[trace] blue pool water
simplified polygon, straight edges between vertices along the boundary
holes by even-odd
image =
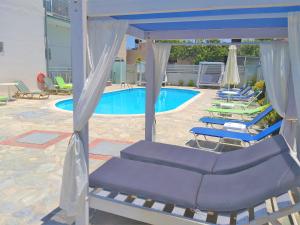
[[[103,94],[102,98],[98,104],[95,111],[96,114],[121,114],[125,115],[136,114],[145,114],[145,88],[132,88],[134,89],[129,89],[112,92]],[[155,112],[163,112],[175,109],[187,101],[200,93],[199,91],[189,90],[176,89],[172,88],[162,88],[155,107]],[[56,107],[64,110],[73,111],[73,102],[72,98],[67,100],[63,100],[57,103],[56,102]]]

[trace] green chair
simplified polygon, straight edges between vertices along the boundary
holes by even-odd
[[[62,79],[64,78],[60,76],[56,76],[55,79],[56,82],[60,90],[61,89],[67,89],[71,90],[73,87],[71,83],[65,83],[64,79]]]
[[[9,99],[8,97],[4,96],[0,96],[0,105],[4,105],[7,104],[7,103]]]
[[[258,98],[262,93],[262,91],[257,91],[256,93],[254,92],[252,97],[250,98],[246,101],[245,100],[241,101],[236,101],[236,99],[231,99],[233,100],[228,99],[218,100],[212,102],[212,105],[218,107],[222,106],[226,107],[226,105],[231,106],[235,108],[246,108],[250,106],[257,106],[257,102]]]
[[[47,77],[44,79],[45,83],[45,91],[49,93],[50,94],[71,94],[72,90],[70,89],[66,89],[58,88],[58,87],[54,85],[53,81],[48,77]]]
[[[244,108],[244,109],[249,107],[250,106],[257,106],[257,102],[256,101],[242,102],[230,102],[218,100],[214,101],[213,100],[212,104],[214,107],[223,108]]]
[[[262,106],[250,109],[229,109],[213,107],[206,110],[214,117],[214,113],[216,113],[222,116],[226,116],[234,114],[236,115],[247,116],[252,116],[263,111],[264,110],[271,105],[269,104],[267,104]]]
[[[25,83],[19,80],[20,81],[15,81],[17,90],[18,90],[15,95],[16,98],[36,99],[45,99],[49,98],[49,94],[43,91],[38,90],[34,91],[31,91],[25,84]]]

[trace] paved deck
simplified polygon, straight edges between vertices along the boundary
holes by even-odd
[[[72,131],[72,113],[58,111],[53,108],[53,102],[58,99],[66,98],[66,96],[51,96],[49,100],[19,100],[0,107],[0,215],[0,225],[38,224],[64,224],[60,222],[51,220],[51,212],[58,207],[63,163],[69,136]],[[90,141],[93,145],[96,156],[90,156],[91,171],[110,158],[105,156],[96,157],[100,145],[105,146],[109,140],[121,141],[119,147],[129,142],[134,142],[144,138],[144,117],[112,117],[94,116],[90,120]],[[215,90],[204,89],[199,97],[193,102],[180,111],[157,116],[157,142],[169,143],[183,146],[194,137],[188,132],[191,127],[200,125],[198,118],[208,114],[203,110],[210,106]],[[99,212],[93,214],[92,224],[127,224],[138,224],[128,220]],[[106,88],[106,91],[118,89],[119,85]],[[40,142],[35,144],[36,137],[40,137]],[[111,155],[117,154],[118,146]]]

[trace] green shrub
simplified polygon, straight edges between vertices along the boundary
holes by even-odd
[[[265,98],[266,87],[265,89],[265,81],[261,80],[257,81],[253,86],[253,90],[256,91],[262,91],[262,92],[258,97],[258,98],[256,99],[261,100]]]
[[[179,80],[178,83],[179,86],[183,86],[184,85],[184,81],[183,80]]]
[[[266,116],[263,121],[264,122],[269,126],[273,124],[282,119],[280,115],[274,110]]]
[[[257,81],[254,85],[253,90],[254,88],[254,91],[260,90],[264,90],[265,84],[266,83],[262,80]]]
[[[142,62],[142,58],[141,57],[137,57],[136,60],[137,65],[138,64]]]
[[[263,92],[261,96],[260,94],[260,97],[257,102],[260,105],[264,105],[268,103],[269,103],[265,96],[265,90],[266,92],[265,83],[263,80],[259,80],[261,81],[258,81],[254,84],[253,89],[254,91],[258,91],[260,90]],[[265,125],[270,126],[275,123],[281,119],[282,119],[280,115],[274,110],[266,116],[261,122],[261,123]]]
[[[189,80],[188,85],[190,87],[195,87],[196,86],[194,81],[193,80]]]
[[[274,110],[266,116],[262,121],[262,124],[269,126],[270,126],[275,123],[281,119],[282,119],[280,115]],[[260,105],[264,105],[268,103],[268,102],[265,97],[263,98],[259,100],[258,99],[258,104]]]
[[[260,105],[264,105],[267,104],[266,98],[264,98],[266,97],[262,98],[256,102]]]

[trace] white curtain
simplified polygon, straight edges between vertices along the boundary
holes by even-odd
[[[260,48],[261,56],[262,68],[263,76],[265,80],[266,84],[266,88],[267,94],[270,99],[270,101],[276,111],[284,118],[287,102],[288,93],[287,90],[288,80],[290,76],[290,65],[288,45],[287,43],[275,42],[271,44],[262,44]]]
[[[83,145],[78,133],[84,126],[92,115],[99,100],[103,92],[115,58],[117,54],[128,27],[128,23],[124,21],[106,20],[101,21],[88,21],[88,51],[90,66],[91,70],[86,81],[82,92],[74,113],[74,133],[70,140],[65,159],[61,191],[60,203],[60,207],[66,212],[67,216],[76,216],[79,209],[86,198],[86,190],[88,183],[88,171],[87,171]]]
[[[297,109],[294,109],[294,112],[297,111],[297,117],[298,121],[294,120],[294,126],[296,126],[295,131],[296,135],[294,141],[295,141],[294,146],[295,144],[297,151],[298,149],[298,158],[300,158],[300,87],[300,33],[300,13],[298,12],[293,12],[288,14],[288,35],[290,55],[291,62],[292,76],[292,81],[295,100],[295,104],[293,106]]]
[[[155,98],[155,102],[156,101],[159,95],[161,87],[165,74],[168,63],[169,57],[170,56],[171,44],[161,43],[154,43],[152,44],[154,55],[154,68],[155,68],[154,72],[155,90],[154,94]]]
[[[152,46],[153,50],[154,62],[154,101],[153,103],[155,108],[155,104],[158,99],[163,80],[165,76],[166,69],[167,67],[171,49],[171,44],[163,43],[153,43]],[[154,114],[154,119],[152,129],[153,127],[153,141],[155,141],[156,137],[156,121],[155,116]]]
[[[227,83],[229,87],[230,84],[236,85],[240,83],[240,79],[237,62],[237,49],[235,45],[231,45],[229,48],[228,58],[227,61],[225,69],[224,77],[223,78],[222,84],[224,87]]]
[[[291,72],[290,59],[289,48],[288,43],[278,42],[274,42],[270,44],[262,44],[260,47],[262,67],[262,71],[264,79],[265,79],[267,95],[271,103],[274,108],[284,119],[280,132],[285,137],[291,148],[295,150],[295,144],[294,140],[296,135],[295,130],[293,123],[296,115],[295,112],[295,100],[293,90],[290,86],[293,82]]]

